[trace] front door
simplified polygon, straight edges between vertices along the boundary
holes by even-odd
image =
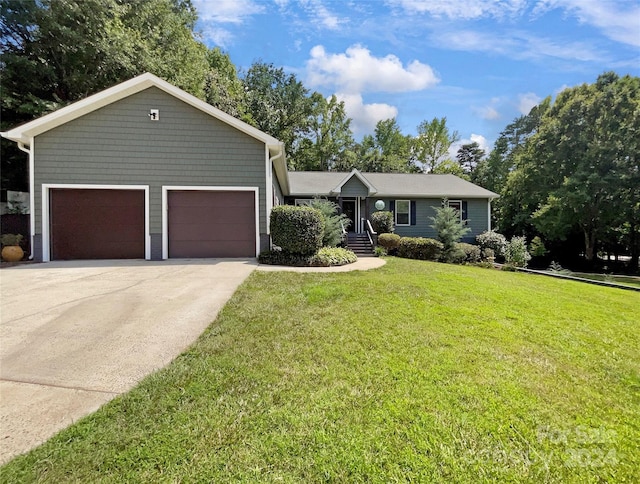
[[[356,200],[342,200],[342,212],[348,217],[351,222],[348,229],[349,232],[357,232],[357,223],[356,204]]]

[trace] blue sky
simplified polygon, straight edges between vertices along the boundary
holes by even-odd
[[[449,129],[458,131],[464,143],[473,139],[489,149],[503,128],[545,97],[554,96],[564,88],[594,81],[601,72],[612,70],[620,74],[640,75],[640,0],[243,0],[192,0],[200,14],[198,28],[207,46],[220,46],[240,69],[246,69],[258,58],[293,73],[307,86],[328,96],[335,93],[344,102],[357,140],[372,131],[378,120],[396,117],[405,134],[415,134],[420,121],[446,116]]]

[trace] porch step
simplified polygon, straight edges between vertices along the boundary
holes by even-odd
[[[367,234],[348,234],[347,247],[355,253],[359,257],[369,257],[374,256],[374,251],[372,245],[369,240]]]

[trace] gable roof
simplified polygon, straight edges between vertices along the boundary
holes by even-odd
[[[216,108],[150,73],[145,73],[57,110],[34,120],[2,133],[3,137],[28,145],[31,137],[36,136],[107,105],[152,87],[156,87],[182,101],[229,125],[262,142],[277,151],[282,147],[282,143],[273,137],[242,121]]]
[[[286,188],[288,184],[284,145],[277,139],[238,119],[216,108],[196,97],[176,87],[151,73],[146,73],[116,85],[29,122],[4,132],[0,133],[1,136],[16,142],[24,147],[29,147],[32,138],[103,107],[149,88],[155,87],[215,118],[264,143],[268,147],[279,180]]]
[[[368,179],[363,176],[357,169],[353,169],[351,173],[350,173],[334,188],[331,191],[332,194],[337,194],[341,193],[343,186],[355,176],[368,190],[369,197],[377,192],[376,188],[370,183]]]
[[[458,177],[454,175],[446,174],[441,175],[431,174],[359,173],[372,186],[376,188],[375,196],[379,197],[416,198],[498,198],[499,195]],[[312,197],[316,195],[321,196],[333,196],[337,193],[333,189],[349,180],[353,174],[342,172],[289,172],[290,196]]]

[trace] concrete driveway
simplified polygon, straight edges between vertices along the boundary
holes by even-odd
[[[148,261],[101,261],[59,262],[16,266],[0,269],[0,464],[32,448],[75,421],[92,412],[119,394],[127,391],[149,373],[166,365],[197,339],[237,288],[258,265],[254,260],[220,260]]]

